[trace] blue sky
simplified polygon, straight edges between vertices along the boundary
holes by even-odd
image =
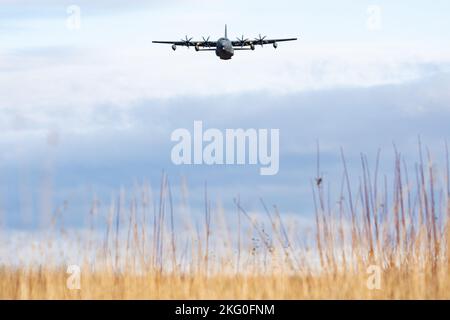
[[[21,217],[26,212],[36,217],[46,201],[55,206],[69,200],[73,226],[81,223],[95,193],[106,202],[120,187],[131,188],[136,181],[148,180],[157,188],[162,169],[168,172],[175,185],[184,177],[188,180],[193,208],[200,207],[204,181],[208,180],[214,199],[220,199],[228,208],[238,192],[250,210],[258,210],[258,197],[278,205],[287,214],[309,216],[312,210],[309,182],[315,174],[315,144],[318,139],[322,145],[324,173],[331,182],[340,178],[339,147],[344,147],[357,175],[359,151],[373,156],[380,146],[383,150],[386,171],[391,170],[392,141],[413,161],[419,133],[439,158],[443,152],[442,144],[449,135],[450,69],[450,3],[446,1],[314,1],[126,1],[49,1],[0,1],[0,123],[3,133],[0,139],[0,203],[6,225],[24,228]],[[175,167],[170,160],[170,133],[177,128],[192,128],[193,120],[203,120],[206,127],[229,128],[279,128],[281,136],[280,173],[274,177],[260,177],[256,167]],[[151,40],[178,40],[187,34],[200,40],[201,36],[222,37],[225,22],[229,27],[229,37],[267,35],[271,37],[300,37],[297,43],[281,44],[277,52],[269,46],[261,50],[239,53],[229,62],[219,61],[215,55],[181,48],[174,53],[169,47],[152,45]],[[77,4],[81,10],[81,30],[70,30],[66,27],[67,5]],[[380,9],[380,28],[373,30],[367,27],[370,5]],[[49,186],[52,191],[46,195],[43,186]]]

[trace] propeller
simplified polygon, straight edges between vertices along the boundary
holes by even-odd
[[[255,38],[255,41],[263,47],[264,43],[263,42],[266,38],[267,36],[262,37],[260,33],[259,36],[259,38]]]
[[[181,39],[181,40],[187,47],[187,48],[191,47],[189,46],[192,45],[191,40],[194,38],[190,37],[192,38],[188,38],[187,34],[185,37],[185,39]]]
[[[239,41],[241,48],[244,46],[249,39],[244,39],[244,38],[243,34],[241,38],[237,38],[238,42]]]
[[[210,46],[209,42],[210,38],[210,36],[208,36],[205,40],[205,37],[201,37],[203,38],[203,46],[209,48]]]

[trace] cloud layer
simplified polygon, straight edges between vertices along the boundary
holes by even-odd
[[[89,209],[89,201],[95,193],[105,202],[122,186],[132,188],[136,181],[149,180],[157,187],[163,169],[168,172],[176,188],[182,176],[188,178],[193,209],[202,207],[203,187],[206,179],[213,197],[222,199],[226,208],[231,206],[233,197],[239,194],[250,210],[257,210],[259,196],[278,204],[284,212],[309,215],[312,207],[308,182],[315,176],[315,151],[317,139],[321,144],[324,173],[328,183],[340,184],[339,148],[343,146],[348,154],[351,168],[357,170],[359,152],[374,154],[379,146],[385,151],[384,168],[391,172],[390,151],[394,140],[409,159],[413,159],[419,133],[437,155],[442,155],[442,143],[449,135],[450,103],[450,42],[443,32],[449,21],[443,18],[449,2],[438,1],[431,7],[417,1],[405,11],[405,7],[385,1],[380,2],[384,12],[382,27],[377,33],[366,29],[367,3],[347,1],[337,5],[323,0],[311,5],[301,1],[258,2],[257,10],[253,2],[206,1],[137,2],[123,4],[118,1],[78,2],[82,10],[81,30],[73,31],[66,29],[66,2],[45,1],[30,7],[28,1],[2,1],[0,31],[0,127],[0,197],[9,225],[20,226],[24,212],[36,214],[48,204],[59,205],[66,200],[70,203],[70,218],[73,225],[80,224]],[[170,161],[170,133],[177,128],[192,129],[193,120],[202,120],[206,127],[222,128],[278,128],[281,135],[281,159],[279,176],[260,178],[257,167],[176,167]],[[260,32],[270,37],[299,36],[299,42],[280,45],[279,49],[258,47],[254,53],[238,52],[231,62],[219,61],[215,55],[179,49],[174,54],[169,47],[152,45],[150,40],[177,39],[185,35],[221,37],[224,23],[229,23],[230,36],[255,36]]]

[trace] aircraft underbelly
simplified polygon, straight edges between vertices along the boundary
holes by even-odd
[[[222,60],[229,60],[233,57],[234,53],[233,51],[229,51],[224,49],[225,48],[219,48],[219,46],[216,50],[216,55]]]

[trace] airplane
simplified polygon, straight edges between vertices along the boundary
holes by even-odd
[[[174,51],[177,49],[177,46],[184,46],[188,48],[194,47],[197,52],[202,51],[215,51],[217,56],[222,60],[231,60],[235,51],[246,50],[255,50],[256,45],[261,45],[262,48],[265,44],[272,44],[275,49],[277,48],[279,42],[292,41],[296,41],[298,38],[276,39],[266,39],[266,36],[262,37],[261,35],[253,40],[247,39],[243,36],[235,41],[228,40],[227,29],[227,25],[225,25],[225,36],[216,41],[210,41],[210,37],[207,38],[203,37],[203,41],[192,41],[193,38],[188,38],[187,36],[183,39],[179,41],[152,41],[152,43],[159,44],[171,44]]]

